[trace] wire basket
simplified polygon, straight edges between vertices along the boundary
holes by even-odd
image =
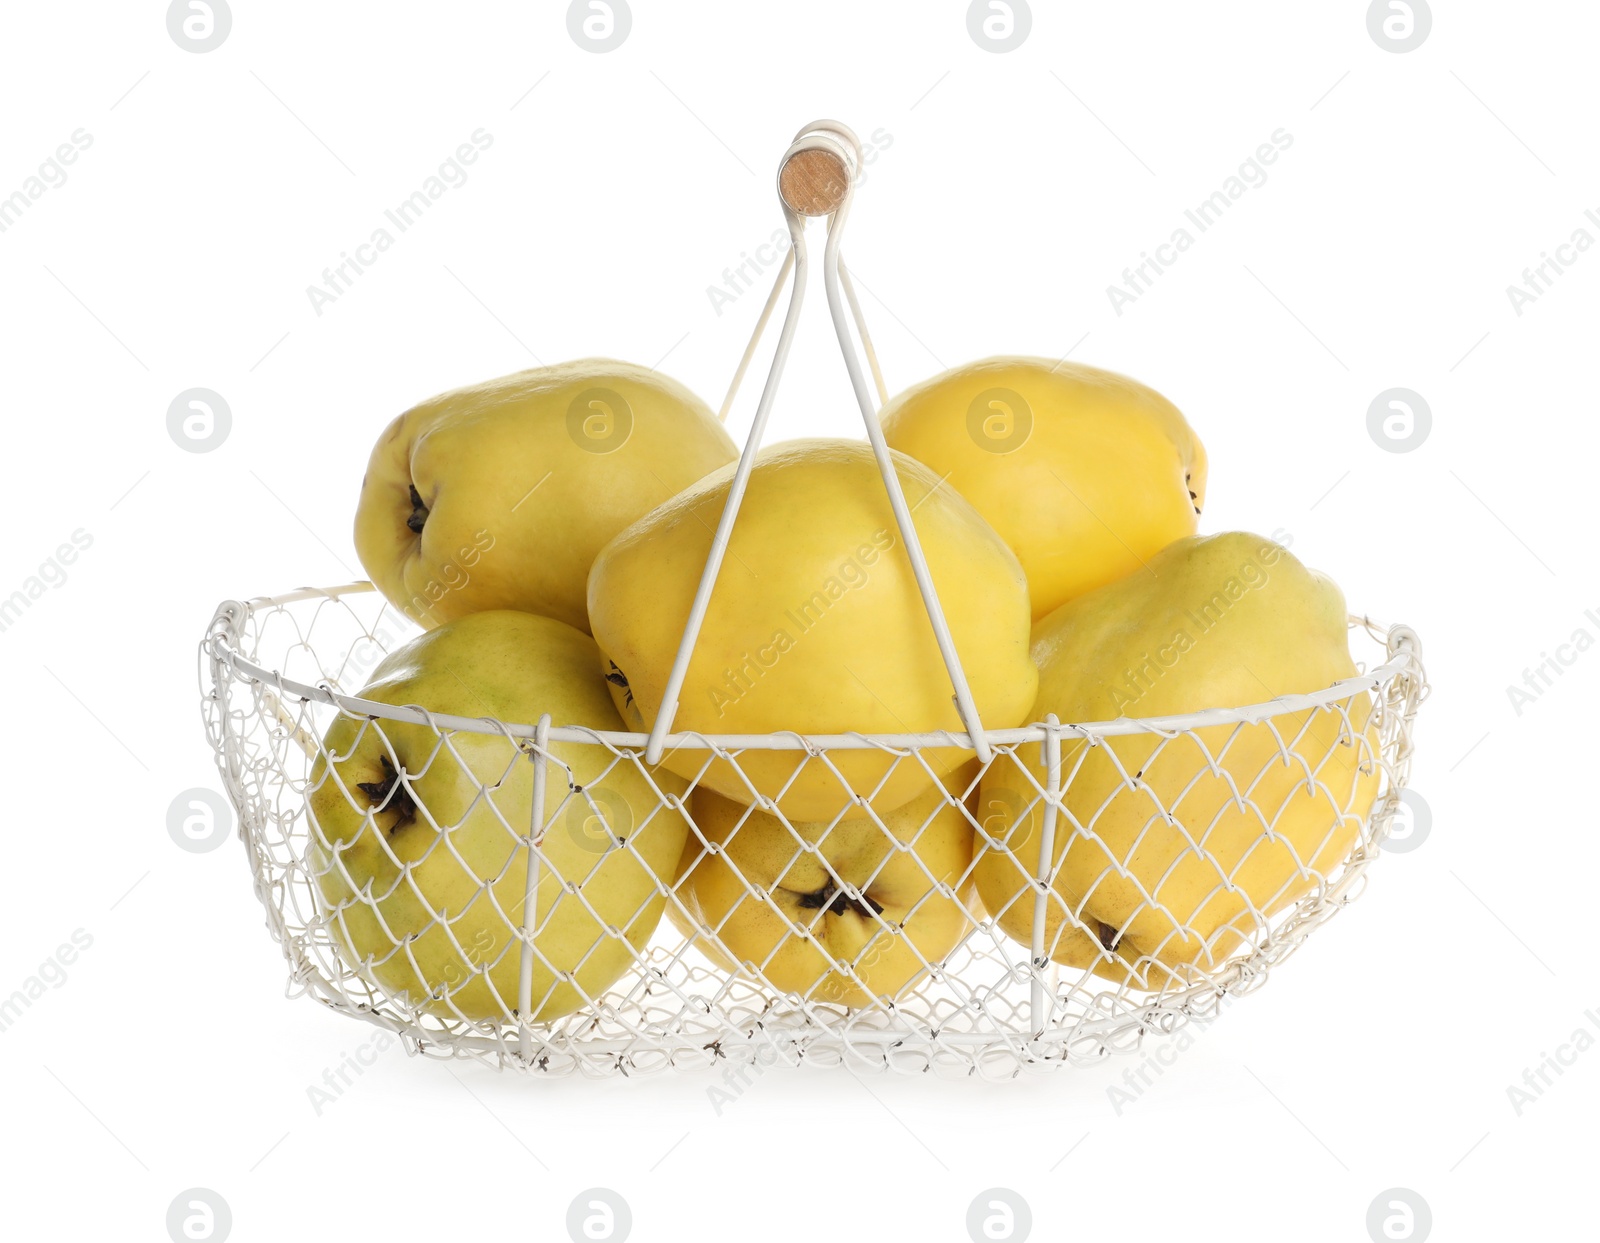
[[[1322,721],[1343,740],[1365,704],[1371,719],[1353,741],[1382,780],[1371,814],[1360,819],[1353,847],[1332,868],[1300,877],[1309,892],[1274,919],[1253,910],[1241,927],[1246,942],[1225,962],[1149,991],[1050,963],[1046,945],[1011,941],[990,914],[963,906],[959,941],[936,960],[917,959],[917,979],[895,1000],[849,1006],[774,989],[755,963],[729,971],[716,962],[736,958],[712,931],[676,932],[693,919],[673,875],[659,876],[655,889],[673,914],[642,948],[610,935],[629,960],[617,982],[553,1023],[518,1022],[517,1013],[537,1014],[539,998],[506,997],[500,1015],[478,1019],[395,996],[348,962],[336,940],[342,912],[319,900],[308,804],[328,727],[341,715],[379,730],[396,721],[423,725],[437,734],[437,763],[458,763],[459,741],[473,735],[503,744],[506,763],[544,770],[544,781],[567,782],[568,772],[548,757],[557,742],[593,750],[590,772],[625,765],[644,773],[645,735],[451,718],[361,699],[347,692],[415,629],[364,583],[223,605],[202,644],[205,721],[229,796],[237,809],[257,892],[291,968],[290,991],[399,1034],[411,1052],[552,1072],[630,1073],[732,1060],[794,1064],[800,1061],[997,1075],[1087,1061],[1136,1048],[1146,1032],[1169,1033],[1191,1019],[1209,1020],[1226,997],[1250,992],[1320,924],[1357,896],[1398,805],[1410,761],[1412,724],[1425,684],[1414,634],[1352,618],[1352,636],[1380,662],[1369,671],[1317,694],[1163,720],[1039,726],[991,733],[992,765],[1031,747],[1085,754],[1087,745],[1115,750],[1128,739],[1157,736],[1170,748],[1192,741],[1197,775],[1252,737],[1271,736],[1271,759],[1262,773],[1232,773],[1244,803],[1267,770],[1291,764],[1308,786],[1335,797],[1316,777],[1326,756],[1307,746]],[[1063,802],[1079,769],[1069,758],[1029,805],[998,819],[973,803],[978,776],[971,771],[927,813],[959,816],[973,829],[975,852],[1006,851],[1005,834],[1025,815]],[[960,741],[944,735],[769,740],[817,764],[846,749],[873,747],[914,765],[921,750]],[[736,766],[750,739],[683,739]],[[475,964],[464,934],[460,987],[500,966],[500,956]],[[522,923],[508,914],[496,954],[520,958]],[[662,794],[661,811],[688,815],[700,849],[711,849],[682,796]],[[561,832],[582,795],[570,793],[537,833]],[[1051,888],[1023,900],[1076,922]],[[1049,875],[1043,843],[1015,862],[1032,875]],[[531,826],[507,824],[507,845],[526,848]],[[1201,858],[1206,848],[1177,820],[1172,827]],[[1095,826],[1061,817],[1060,831],[1092,835]],[[760,885],[747,879],[749,902],[765,901]],[[541,844],[532,851],[547,868],[557,864]],[[957,892],[969,877],[943,878]]]
[[[1356,897],[1398,807],[1409,769],[1414,718],[1427,686],[1414,632],[1351,617],[1359,675],[1315,693],[1167,718],[987,729],[979,721],[850,337],[859,331],[880,396],[884,388],[838,249],[861,154],[847,128],[822,121],[803,130],[782,162],[779,185],[793,245],[724,404],[725,413],[786,280],[794,278],[788,313],[658,715],[649,734],[456,716],[359,697],[373,666],[417,631],[366,582],[221,605],[200,646],[204,722],[249,855],[256,893],[291,969],[289,991],[398,1034],[409,1052],[550,1073],[623,1074],[718,1063],[823,1064],[1002,1076],[1096,1060],[1215,1013],[1226,998],[1251,992],[1324,921]],[[806,281],[805,216],[828,217],[823,275],[841,349],[950,680],[964,733],[712,736],[672,732],[673,713],[792,339]],[[792,824],[765,798],[743,807],[656,768],[668,748],[737,775],[755,754],[830,769],[868,749],[887,771],[827,825]],[[1167,931],[1133,951],[1055,883],[1064,858],[1100,860],[1087,889],[1116,885]],[[357,880],[321,822],[347,804],[372,822],[378,808],[431,826],[405,854],[374,829],[376,868]],[[381,746],[387,776],[360,805],[339,773],[358,740]],[[873,796],[906,766],[921,768],[922,797],[880,809]],[[868,847],[868,862],[846,876],[825,847],[831,834],[849,831]],[[972,882],[986,863],[1012,879],[1003,901],[980,904]],[[430,776],[451,775],[472,797],[431,806],[421,793]],[[720,903],[692,894],[684,878],[698,865],[719,869]],[[1109,829],[1118,800],[1134,797],[1143,820],[1133,836]],[[1248,818],[1251,842],[1240,855],[1215,829],[1228,816]],[[1171,856],[1163,875],[1141,881],[1135,851]],[[905,901],[890,910],[868,888],[893,878]],[[848,946],[818,933],[830,914],[853,930]],[[952,747],[971,758],[949,771]],[[403,734],[413,759],[396,765]],[[783,884],[803,872],[813,888]]]

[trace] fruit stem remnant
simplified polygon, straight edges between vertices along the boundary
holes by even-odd
[[[852,898],[847,892],[830,881],[823,889],[799,895],[799,905],[802,909],[813,910],[821,909],[824,914],[841,915],[848,911],[868,920],[882,914],[885,908],[873,898],[863,895],[859,898]]]
[[[374,813],[390,810],[397,812],[397,818],[387,832],[391,835],[415,821],[417,809],[407,787],[386,753],[380,757],[385,776],[382,781],[357,783],[357,788],[372,801]]]
[[[423,501],[414,483],[409,486],[410,498],[413,510],[406,520],[406,526],[414,533],[421,534],[430,514],[429,508]]]
[[[604,676],[607,682],[623,690],[625,694],[625,702],[627,706],[632,706],[634,700],[630,685],[626,676],[615,663],[608,661],[610,671]]]

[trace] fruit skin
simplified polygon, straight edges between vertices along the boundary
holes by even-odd
[[[1155,391],[1127,377],[1080,364],[1025,357],[995,357],[948,371],[897,395],[880,415],[888,444],[928,465],[979,510],[1017,555],[1028,577],[1035,621],[1074,597],[1141,570],[1142,562],[1174,540],[1194,534],[1206,493],[1207,457],[1202,444],[1177,408]],[[1013,408],[1015,402],[990,390],[1005,390],[1021,398],[1029,413]]]
[[[1260,931],[1253,909],[1268,918],[1314,890],[1319,882],[1301,869],[1328,875],[1349,854],[1378,789],[1378,739],[1368,698],[1360,696],[1335,709],[1273,717],[1270,724],[1205,726],[1195,732],[1166,742],[1150,734],[1105,739],[1098,747],[1064,739],[1062,751],[1063,812],[1057,819],[1054,858],[1059,864],[1045,930],[1051,958],[1140,988],[1161,989],[1214,969]],[[1184,539],[1149,559],[1149,570],[1070,602],[1034,627],[1034,652],[1041,671],[1036,717],[1054,712],[1063,723],[1173,715],[1215,707],[1239,707],[1321,689],[1358,673],[1349,653],[1344,598],[1336,585],[1266,538],[1244,532]],[[1042,788],[1047,780],[1037,745],[996,759],[980,785],[980,825],[1017,853],[981,848],[975,871],[982,900],[1008,934],[1027,944],[1044,806],[1028,776]]]
[[[647,368],[613,360],[587,359],[522,372],[434,397],[393,420],[374,448],[362,486],[354,544],[371,581],[408,617],[425,627],[489,609],[511,609],[546,615],[588,632],[584,585],[594,556],[614,535],[661,502],[737,456],[733,443],[710,409],[683,385]],[[622,400],[614,410],[608,397],[577,401],[591,390],[605,390]]]
[[[949,679],[871,451],[863,442],[815,439],[779,443],[759,453],[680,698],[673,731],[725,734],[961,731]],[[589,580],[589,612],[619,710],[640,731],[654,722],[734,471],[716,472],[634,524],[600,553]],[[919,464],[897,454],[894,462],[985,729],[1011,728],[1026,721],[1037,678],[1028,651],[1029,610],[1025,580],[1013,554],[970,505]],[[737,769],[703,749],[684,748],[664,756],[664,766],[738,801],[772,797],[791,820],[829,820],[846,807],[854,791],[872,795],[875,806],[891,810],[927,788],[933,777],[920,763],[873,750],[833,751],[828,758],[849,787],[825,763],[795,751],[743,751]],[[919,752],[936,776],[971,756],[954,747]]]
[[[693,794],[692,815],[700,834],[691,831],[684,852],[678,893],[685,909],[669,904],[670,921],[717,964],[730,972],[740,963],[780,992],[856,1008],[894,998],[928,978],[926,964],[937,965],[979,920],[970,910],[974,830],[962,809],[962,798],[977,776],[977,762],[971,762],[901,808],[824,822],[792,823],[702,789]],[[861,984],[839,967],[841,963],[852,967]]]
[[[428,1013],[477,1019],[507,1019],[516,1007],[527,856],[514,839],[527,832],[532,812],[533,763],[503,736],[459,733],[445,743],[427,726],[341,718],[328,730],[308,801],[312,838],[308,864],[343,958],[391,995],[402,994]],[[544,856],[538,883],[533,992],[535,1019],[549,1021],[571,1012],[618,980],[650,937],[666,902],[655,877],[670,878],[688,831],[681,813],[662,806],[641,769],[598,745],[552,743],[546,781]],[[489,611],[444,624],[394,651],[380,663],[362,697],[397,705],[421,704],[438,713],[532,724],[549,711],[554,723],[614,731],[623,727],[596,672],[597,652],[592,639],[555,620],[509,611]],[[687,787],[669,773],[652,775],[662,792],[682,796]],[[601,813],[569,790],[569,771]],[[407,779],[396,789],[384,760]],[[408,796],[416,807],[408,823],[404,808]]]

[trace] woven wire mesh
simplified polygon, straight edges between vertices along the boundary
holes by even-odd
[[[774,807],[745,806],[644,764],[642,736],[534,726],[350,705],[376,664],[417,631],[365,584],[223,605],[200,645],[203,715],[272,933],[290,965],[289,991],[399,1034],[410,1052],[550,1073],[621,1074],[731,1062],[839,1064],[999,1077],[1096,1060],[1215,1013],[1226,998],[1251,992],[1324,921],[1359,895],[1408,777],[1413,717],[1427,689],[1413,634],[1351,619],[1361,675],[1321,694],[1161,721],[1042,725],[992,734],[993,761],[937,772],[928,756],[950,752],[910,738],[856,740],[923,772],[926,793],[902,807],[880,808],[867,788],[828,823],[793,824]],[[830,747],[790,739],[795,767],[835,764]],[[705,759],[739,764],[740,749],[696,738]],[[471,792],[436,807],[420,794],[432,784]],[[357,783],[344,772],[358,752],[382,767]]]

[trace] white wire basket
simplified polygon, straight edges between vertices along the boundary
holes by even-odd
[[[204,719],[271,930],[290,966],[289,992],[398,1034],[409,1052],[547,1073],[628,1074],[719,1063],[824,1064],[1001,1077],[1097,1060],[1216,1013],[1226,998],[1251,992],[1321,924],[1359,895],[1407,784],[1415,714],[1427,688],[1417,638],[1409,628],[1349,619],[1359,675],[1314,693],[1172,717],[985,729],[977,714],[881,432],[849,328],[859,331],[881,396],[883,386],[838,250],[861,153],[847,128],[824,121],[804,129],[780,165],[780,193],[794,243],[723,407],[726,411],[785,282],[794,288],[771,368],[652,732],[605,732],[552,720],[469,718],[359,697],[375,664],[418,632],[366,582],[221,605],[200,646]],[[805,216],[828,218],[823,276],[842,352],[966,730],[931,734],[715,735],[672,733],[673,712],[795,330],[806,278]],[[873,875],[898,867],[915,881],[907,909],[889,911],[818,849],[830,828],[791,824],[771,803],[712,822],[698,780],[661,781],[657,765],[666,749],[739,774],[742,757],[779,752],[835,772],[844,755],[873,749],[890,772],[917,765],[928,793],[902,809],[874,806],[884,775],[839,814],[883,836]],[[345,737],[372,738],[398,758],[397,733],[426,740],[424,762],[393,765],[373,804],[428,822],[425,848],[402,859],[384,844],[387,889],[353,881],[319,825],[317,810],[350,799],[328,731],[343,720]],[[1055,884],[1064,853],[1087,845],[1104,852],[1102,880],[1138,889],[1138,910],[1160,912],[1171,935],[1135,956]],[[770,871],[758,875],[730,845],[762,814],[788,860],[823,881],[813,900],[784,905]],[[1293,860],[1268,892],[1242,880],[1250,865],[1210,835],[1224,815],[1254,816],[1260,840]],[[1142,847],[1214,877],[1189,907],[1138,877],[1131,854]],[[691,867],[713,858],[724,873],[728,910],[713,918],[684,885]],[[439,765],[476,792],[467,808],[428,807],[416,785]],[[1106,832],[1107,807],[1122,790],[1138,792],[1149,811],[1132,843]],[[997,911],[978,902],[973,878],[987,858],[1015,870],[1014,892]],[[415,878],[428,867],[457,868],[468,880],[462,899],[437,910]],[[638,902],[630,910],[595,904],[601,868],[631,873]],[[815,936],[828,913],[850,912],[861,942],[847,953]],[[985,806],[979,792],[998,764],[1027,775],[1018,793]],[[644,845],[653,824],[687,843],[675,867]],[[1281,831],[1288,806],[1323,808],[1313,835]],[[733,911],[760,910],[766,940],[733,935]],[[1196,818],[1191,792],[1206,782],[1222,793],[1206,818]],[[548,952],[553,927],[588,940],[565,957]],[[934,838],[965,843],[955,864],[932,864]],[[1110,772],[1112,793],[1096,808],[1075,797]],[[1090,947],[1090,962],[1055,952],[1072,935]],[[1217,927],[1194,913],[1219,901],[1233,913]],[[951,775],[935,758],[954,747],[971,757]],[[625,783],[636,795],[625,809],[607,793]],[[472,862],[462,855],[469,820],[475,833]],[[1163,953],[1172,944],[1203,945],[1203,953]],[[1147,775],[1157,760],[1166,767],[1159,791]]]

